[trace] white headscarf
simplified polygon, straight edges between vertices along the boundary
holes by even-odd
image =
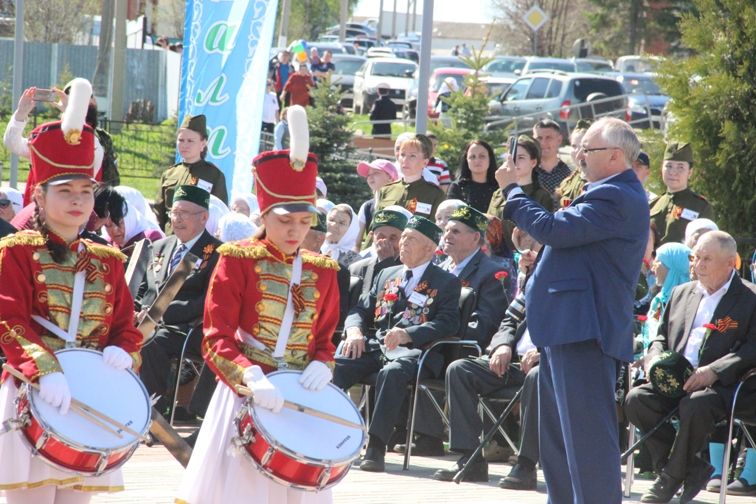
[[[15,214],[18,214],[23,208],[23,194],[19,191],[11,187],[0,187],[0,192],[5,193],[7,197],[11,202]]]
[[[229,209],[238,201],[242,201],[249,207],[250,213],[250,217],[261,212],[259,210],[259,205],[256,196],[250,193],[234,193],[230,202],[229,203]]]
[[[218,224],[219,239],[224,242],[236,241],[250,238],[255,234],[257,227],[252,221],[241,213],[234,212],[230,212],[221,218]]]
[[[688,223],[685,229],[685,234],[684,243],[690,247],[692,247],[691,243],[693,235],[700,231],[704,230],[713,231],[718,231],[719,229],[716,223],[709,219],[705,218],[697,218]]]
[[[320,198],[316,200],[316,205],[317,209],[321,211],[327,215],[330,211],[332,209],[336,206],[333,202],[324,198]]]
[[[344,211],[348,210],[351,216],[349,227],[341,238],[338,243],[331,243],[326,240],[321,248],[321,253],[331,256],[334,259],[338,260],[342,253],[354,250],[358,236],[359,228],[359,224],[357,216],[351,207],[345,204],[338,204],[328,212],[330,213],[337,210]]]
[[[230,212],[229,208],[217,197],[211,194],[209,204],[209,216],[205,228],[212,236],[216,236],[216,232],[218,229],[218,225],[221,218]]]
[[[145,223],[145,230],[161,230],[156,217],[149,204],[140,191],[131,187],[123,185],[119,185],[114,188],[115,191],[124,197],[130,209],[135,208],[141,213],[142,219]]]

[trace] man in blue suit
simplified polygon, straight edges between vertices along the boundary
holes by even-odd
[[[540,413],[539,418],[540,458],[548,488],[549,504],[612,504],[621,502],[621,480],[618,432],[614,394],[617,375],[622,362],[632,359],[632,313],[634,292],[649,231],[649,212],[646,195],[631,167],[640,150],[640,144],[632,129],[619,119],[605,118],[594,123],[584,136],[578,156],[579,167],[588,183],[585,192],[562,211],[551,214],[526,196],[515,182],[514,165],[509,161],[497,174],[507,200],[503,214],[544,245],[526,296],[529,329],[533,342],[542,349],[539,379]]]

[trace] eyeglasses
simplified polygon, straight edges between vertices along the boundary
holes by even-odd
[[[0,208],[6,208],[11,204],[11,200],[7,199],[0,199]]]
[[[581,151],[586,154],[593,153],[591,152],[603,151],[608,150],[619,149],[619,147],[604,147],[592,148],[588,148],[584,146],[580,146],[580,151]]]
[[[187,211],[173,211],[173,210],[169,212],[169,216],[174,219],[179,220],[183,220],[189,217],[195,216],[204,212],[202,211],[191,212]]]

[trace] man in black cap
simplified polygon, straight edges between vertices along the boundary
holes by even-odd
[[[459,327],[459,299],[461,286],[458,278],[432,264],[432,259],[442,232],[433,222],[415,215],[409,221],[400,239],[400,258],[402,265],[384,269],[377,277],[369,294],[361,296],[356,307],[352,309],[345,323],[346,340],[336,360],[333,381],[336,386],[346,389],[377,372],[373,416],[369,429],[369,444],[360,468],[367,471],[384,472],[386,445],[396,426],[403,423],[401,412],[408,396],[406,386],[416,378],[418,359],[422,349],[437,339],[457,334]],[[427,357],[423,372],[427,377],[438,376],[443,366],[443,357],[436,353]],[[443,428],[440,419],[417,427],[421,433],[438,440],[440,447]]]
[[[662,177],[667,189],[665,193],[657,197],[650,202],[651,229],[655,234],[655,246],[658,247],[668,242],[684,242],[685,228],[692,221],[698,218],[714,219],[712,207],[704,197],[692,191],[688,185],[693,165],[693,156],[692,149],[689,143],[673,142],[667,145],[664,155],[662,167]]]
[[[702,236],[694,249],[692,264],[698,279],[675,288],[664,312],[657,336],[652,343],[644,360],[644,366],[648,377],[652,360],[669,349],[679,352],[692,364],[694,371],[690,377],[678,376],[667,384],[683,383],[683,396],[669,397],[666,387],[645,384],[631,389],[625,401],[625,411],[629,420],[643,432],[648,431],[678,406],[679,427],[677,433],[671,424],[662,425],[645,443],[659,476],[640,502],[664,504],[670,501],[682,486],[681,504],[689,503],[706,484],[715,468],[697,455],[705,445],[717,422],[726,418],[735,388],[743,374],[756,364],[756,286],[740,278],[736,272],[737,244],[730,235],[721,231],[710,231]]]
[[[646,188],[646,182],[650,174],[650,159],[647,153],[642,150],[635,161],[633,161],[632,166],[639,180],[646,190],[648,196],[649,202],[655,199],[657,195]]]
[[[140,290],[140,294],[135,301],[136,308],[142,312],[137,317],[143,317],[183,257],[189,252],[199,259],[193,270],[165,311],[150,342],[143,347],[141,377],[149,393],[165,396],[168,389],[168,379],[170,372],[170,361],[180,355],[185,337],[189,337],[188,353],[199,357],[205,299],[210,277],[218,259],[217,247],[222,243],[204,229],[207,221],[210,194],[205,190],[192,185],[178,186],[173,195],[173,205],[169,213],[174,234],[155,242],[152,251],[152,259]],[[164,400],[162,406],[168,406],[169,402]]]
[[[175,191],[179,186],[188,185],[196,186],[217,197],[227,205],[228,195],[225,177],[222,171],[215,165],[205,160],[208,136],[205,115],[199,115],[193,116],[187,115],[178,131],[177,142],[177,150],[183,161],[168,168],[161,176],[160,188],[154,203],[153,207],[160,225],[167,234],[171,234],[171,224],[168,213],[172,206]]]
[[[408,222],[408,217],[399,211],[390,209],[386,209],[376,212],[370,224],[370,228],[375,255],[352,263],[349,268],[351,275],[356,276],[362,279],[362,294],[368,294],[372,286],[374,278],[385,268],[400,265],[399,254],[399,243],[401,234]]]

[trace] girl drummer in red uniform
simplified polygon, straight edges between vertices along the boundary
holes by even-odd
[[[125,282],[122,254],[114,249],[80,238],[79,233],[89,218],[94,204],[94,133],[83,121],[92,88],[86,80],[75,79],[69,104],[62,120],[41,125],[32,132],[29,141],[34,179],[38,182],[33,194],[37,205],[36,230],[21,231],[0,241],[0,345],[10,365],[39,387],[39,398],[69,415],[71,396],[68,381],[54,353],[65,347],[84,347],[103,351],[105,363],[121,369],[138,366],[142,336],[132,325],[132,300]],[[89,502],[93,492],[123,490],[123,481],[119,470],[96,477],[84,477],[48,464],[40,455],[34,456],[20,431],[4,433],[0,431],[0,495],[4,490],[8,504],[75,504]],[[14,424],[19,383],[4,372],[0,389],[0,418],[8,427]]]
[[[234,445],[235,428],[234,419],[244,402],[234,387],[244,384],[253,391],[255,406],[278,411],[283,407],[283,394],[266,377],[267,373],[283,368],[304,370],[299,380],[306,389],[320,390],[331,380],[334,350],[331,339],[339,318],[337,263],[329,258],[300,249],[314,217],[316,165],[315,158],[299,145],[296,131],[307,120],[302,107],[293,107],[288,119],[292,130],[292,151],[265,152],[254,160],[256,184],[263,228],[256,239],[222,245],[218,250],[220,254],[207,295],[205,307],[203,353],[207,363],[220,379],[201,429],[177,499],[178,503],[209,504],[252,502],[259,504],[331,503],[330,489],[315,493],[295,489],[267,478]]]

